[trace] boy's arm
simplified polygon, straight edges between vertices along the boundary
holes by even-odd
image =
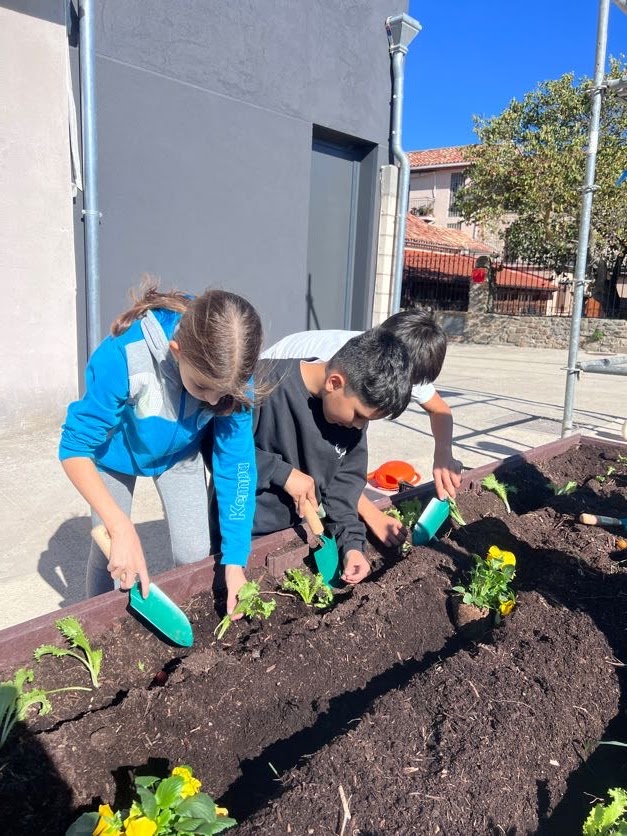
[[[436,391],[434,396],[420,405],[428,413],[435,445],[434,452],[433,477],[437,495],[439,499],[444,499],[448,496],[454,498],[461,481],[461,464],[453,458],[452,445],[453,420],[450,407]]]
[[[293,500],[297,512],[302,519],[304,515],[303,507],[306,501],[310,502],[315,511],[319,507],[313,478],[284,461],[280,454],[268,452],[257,447],[256,452],[257,467],[259,475],[258,480],[258,490],[267,490],[272,486],[282,488]]]
[[[343,457],[341,465],[328,487],[322,499],[328,517],[332,524],[332,531],[344,556],[352,549],[363,552],[366,536],[365,526],[358,516],[358,503],[366,482],[367,462],[367,445],[366,432],[362,430],[360,442]]]

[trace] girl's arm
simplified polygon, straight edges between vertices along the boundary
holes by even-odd
[[[63,460],[62,465],[68,477],[87,502],[102,519],[111,539],[111,551],[107,568],[113,578],[119,580],[122,589],[130,589],[139,575],[143,597],[148,595],[149,578],[142,546],[135,527],[129,517],[119,508],[103,482],[92,459],[81,457],[71,457]]]

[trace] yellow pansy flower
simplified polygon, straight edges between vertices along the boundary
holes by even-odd
[[[115,815],[110,805],[106,804],[104,805],[99,805],[98,811],[100,818],[99,818],[93,831],[93,836],[121,836],[122,832],[116,824],[110,824],[108,819],[114,819]]]
[[[187,767],[177,767],[172,770],[172,775],[182,777],[185,782],[181,790],[182,799],[196,795],[199,791],[202,783],[197,779],[193,777],[192,771]]]
[[[493,545],[488,549],[488,558],[497,559],[501,561],[503,565],[516,565],[516,560],[515,556],[512,552],[503,550],[498,547]]]
[[[127,818],[124,823],[126,836],[153,836],[157,830],[157,823],[144,816],[136,818]]]
[[[511,599],[500,604],[499,610],[501,615],[505,616],[511,613],[515,605],[515,601]]]
[[[221,816],[225,817],[228,816],[228,809],[224,807],[220,807],[216,805],[215,810],[216,816]]]

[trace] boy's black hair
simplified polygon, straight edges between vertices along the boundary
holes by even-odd
[[[408,310],[395,313],[382,323],[379,327],[393,334],[402,341],[409,353],[412,369],[411,375],[413,384],[419,384],[430,383],[436,379],[440,373],[445,358],[447,347],[447,337],[441,326],[436,322],[432,313],[426,310]]]
[[[392,333],[379,327],[372,329],[350,339],[327,363],[327,372],[338,371],[345,375],[348,389],[367,407],[376,409],[379,417],[395,418],[405,410],[411,397],[411,361],[409,353],[403,342]]]

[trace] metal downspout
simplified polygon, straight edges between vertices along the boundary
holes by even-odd
[[[98,172],[98,147],[96,122],[95,55],[93,0],[78,0],[79,24],[80,93],[81,105],[83,168],[84,189],[83,204],[86,303],[87,313],[87,348],[89,357],[101,341],[100,308],[99,238],[100,212],[98,206],[99,200],[97,170]]]
[[[386,25],[392,62],[393,86],[392,105],[391,150],[400,167],[397,191],[397,204],[392,274],[391,314],[398,312],[400,308],[404,261],[404,249],[409,192],[410,172],[409,160],[402,146],[402,125],[404,94],[404,64],[409,44],[422,28],[418,22],[406,14],[387,18]]]
[[[593,87],[591,91],[592,99],[591,113],[589,126],[585,174],[582,192],[581,213],[574,280],[573,309],[571,321],[562,431],[562,437],[573,434],[573,416],[575,385],[579,372],[576,365],[580,338],[583,301],[593,197],[596,187],[594,183],[602,101],[603,97],[609,11],[610,0],[600,0],[598,19],[595,67]]]

